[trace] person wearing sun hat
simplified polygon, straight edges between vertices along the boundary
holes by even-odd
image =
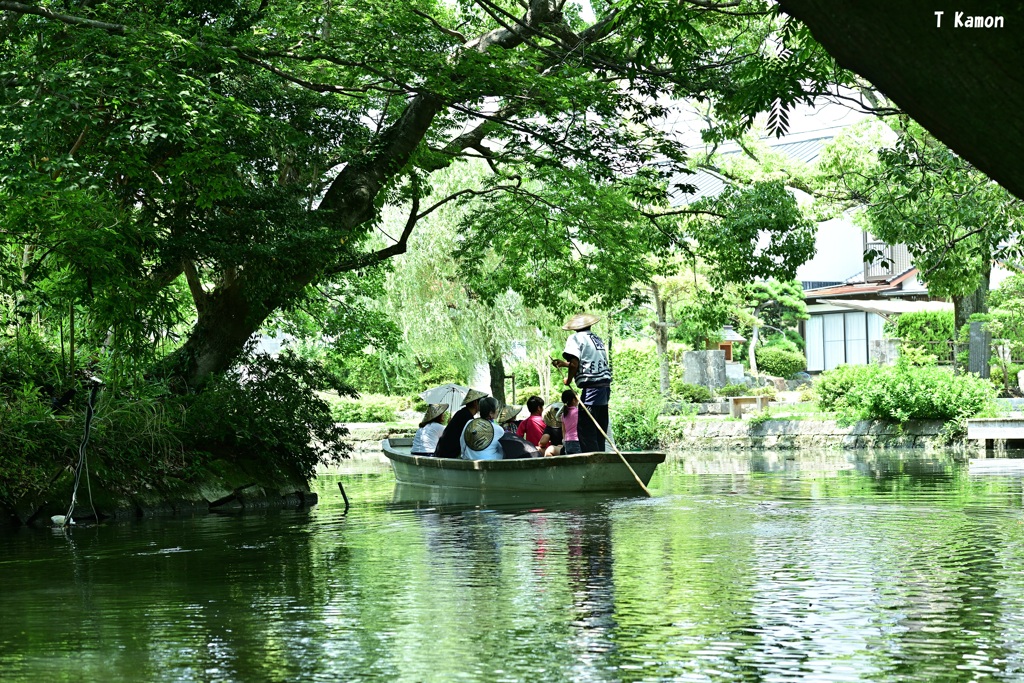
[[[563,439],[563,432],[561,423],[559,417],[564,404],[556,402],[547,406],[543,414],[543,420],[545,423],[545,428],[538,445],[543,452],[543,456],[550,456],[562,454]]]
[[[444,430],[444,416],[449,406],[443,402],[438,404],[429,404],[413,440],[411,455],[433,456],[439,439]]]
[[[470,389],[463,400],[462,408],[453,414],[438,441],[435,451],[435,457],[452,458],[458,458],[462,455],[459,441],[463,430],[479,411],[480,400],[488,395],[475,389]]]
[[[499,440],[504,434],[504,430],[494,422],[498,412],[498,401],[492,397],[488,396],[479,401],[480,417],[471,420],[465,427],[460,437],[461,458],[471,460],[498,460],[503,459],[503,450]]]
[[[519,405],[505,405],[499,410],[498,414],[497,421],[506,432],[515,432],[518,426],[518,422],[516,419],[521,411],[523,406]]]
[[[535,446],[516,434],[517,425],[515,419],[522,410],[522,405],[505,405],[498,413],[497,421],[505,432],[500,438],[500,442],[503,452],[503,459],[514,459],[538,457],[542,456],[540,450]]]
[[[612,371],[604,341],[591,331],[592,325],[599,321],[599,317],[589,314],[578,314],[568,319],[562,329],[574,332],[567,340],[562,356],[565,360],[553,359],[552,364],[556,367],[569,368],[564,383],[567,387],[574,381],[581,392],[580,401],[586,408],[579,416],[577,428],[581,452],[605,451],[605,440],[597,425],[607,434],[609,418],[610,387],[612,380]]]

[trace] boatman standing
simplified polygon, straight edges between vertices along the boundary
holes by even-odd
[[[581,391],[580,401],[587,409],[580,411],[577,430],[581,452],[605,451],[605,440],[597,425],[607,434],[609,421],[609,403],[612,372],[605,344],[590,328],[600,319],[588,313],[572,316],[565,324],[562,329],[574,332],[567,340],[563,354],[564,360],[552,359],[552,365],[569,369],[564,383],[567,387],[573,380]]]

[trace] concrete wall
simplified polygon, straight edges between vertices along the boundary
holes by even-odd
[[[748,421],[698,420],[679,417],[666,419],[671,436],[661,447],[670,450],[714,450],[726,448],[739,450],[764,449],[784,450],[810,448],[927,448],[947,445],[941,435],[942,421],[915,421],[902,426],[878,421],[863,421],[844,428],[834,421],[811,421],[769,420],[755,425]]]

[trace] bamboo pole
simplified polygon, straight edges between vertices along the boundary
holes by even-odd
[[[578,403],[584,410],[602,435],[607,443],[610,443],[613,449],[633,476],[641,488],[650,498],[654,496],[642,481],[623,454],[609,437],[605,431],[594,417],[587,406],[582,401],[582,394]],[[559,367],[559,375],[562,377],[561,367]]]

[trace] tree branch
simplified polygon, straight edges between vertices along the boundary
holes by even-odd
[[[453,29],[450,29],[444,26],[433,17],[426,13],[418,9],[412,9],[413,13],[426,19],[437,29],[444,34],[457,40],[462,44],[464,44],[469,41],[463,34]]]
[[[209,300],[210,295],[203,288],[194,262],[190,259],[185,259],[182,263],[184,274],[198,312],[202,312],[205,308]]]
[[[70,25],[79,25],[98,29],[117,34],[124,34],[128,31],[126,25],[109,23],[75,16],[57,13],[42,7],[4,0],[0,0],[0,9],[14,13],[36,15]]]

